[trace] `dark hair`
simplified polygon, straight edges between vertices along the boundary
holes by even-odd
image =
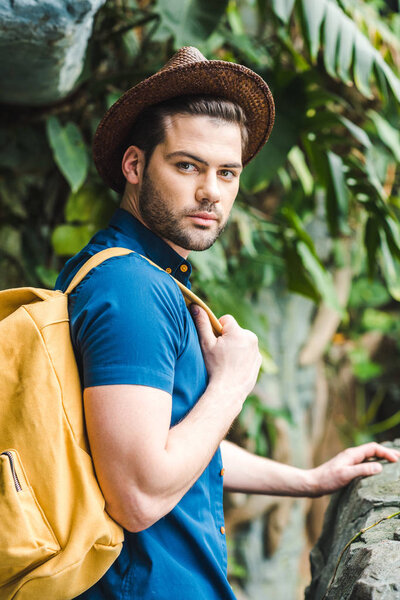
[[[165,117],[179,114],[198,115],[204,115],[222,121],[238,124],[241,130],[242,152],[246,146],[248,139],[248,132],[246,126],[246,116],[241,106],[232,101],[212,96],[186,95],[173,98],[148,107],[141,112],[127,138],[126,148],[132,145],[139,147],[145,154],[147,166],[156,146],[165,140]]]

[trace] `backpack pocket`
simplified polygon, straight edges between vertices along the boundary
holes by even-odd
[[[59,551],[60,547],[26,477],[17,451],[11,449],[0,452],[0,586],[21,575],[44,562]]]

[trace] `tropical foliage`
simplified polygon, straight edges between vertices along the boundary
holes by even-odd
[[[18,134],[3,166],[20,172],[23,147],[37,143],[45,120],[48,146],[56,163],[72,190],[66,205],[66,226],[54,230],[53,243],[58,255],[69,255],[86,240],[101,221],[103,197],[99,196],[89,150],[91,135],[102,112],[126,87],[158,67],[174,48],[186,43],[197,44],[209,57],[240,61],[247,64],[266,78],[273,90],[277,106],[276,125],[270,142],[245,171],[242,183],[242,202],[232,220],[232,227],[241,242],[241,253],[250,257],[265,257],[262,274],[270,278],[272,272],[285,266],[289,289],[326,303],[339,310],[330,278],[306,228],[316,211],[324,211],[331,239],[338,255],[348,254],[348,246],[341,252],[344,243],[356,232],[364,242],[366,267],[370,276],[380,271],[394,299],[399,296],[396,257],[400,255],[395,183],[396,165],[400,157],[400,137],[397,129],[400,82],[396,75],[400,44],[395,33],[399,15],[384,20],[379,14],[380,3],[323,0],[238,2],[221,0],[212,7],[206,2],[159,1],[155,3],[133,2],[108,2],[99,16],[81,85],[74,102],[36,116],[37,126],[23,142]],[[251,287],[264,283],[258,272]],[[222,260],[222,253],[218,247],[214,261]],[[227,263],[217,271],[224,279]],[[261,253],[257,243],[273,251]],[[238,257],[229,257],[234,264]],[[51,160],[47,149],[45,159]]]
[[[241,62],[259,73],[270,85],[277,107],[276,122],[269,142],[243,173],[240,193],[227,231],[209,251],[193,255],[195,289],[207,298],[217,313],[233,312],[241,324],[258,332],[262,343],[264,373],[277,372],[264,333],[268,325],[268,310],[259,300],[262,289],[274,287],[307,297],[330,311],[341,325],[327,351],[328,372],[337,374],[343,364],[350,364],[356,381],[356,408],[343,431],[349,441],[364,441],[400,424],[396,372],[388,358],[370,355],[366,341],[371,332],[378,333],[394,353],[399,349],[398,302],[400,298],[400,127],[400,17],[397,4],[375,0],[109,0],[98,13],[83,72],[75,93],[57,106],[34,109],[5,107],[0,123],[0,287],[25,284],[51,286],[65,259],[78,251],[107,220],[120,199],[102,186],[90,156],[90,143],[99,119],[121,93],[162,66],[176,48],[194,44],[209,58]],[[272,411],[255,397],[250,398],[251,426],[245,414],[241,425],[257,450],[266,453],[273,438],[273,419],[279,415],[290,422],[291,414],[285,409]],[[338,289],[336,274],[345,269],[350,274],[351,292],[349,298]]]

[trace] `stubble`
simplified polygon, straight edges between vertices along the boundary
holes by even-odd
[[[179,212],[173,208],[173,198],[166,198],[153,182],[145,171],[139,197],[139,209],[142,217],[148,227],[155,233],[162,237],[187,250],[200,251],[210,248],[225,228],[226,222],[222,222],[222,216],[213,204],[207,201],[190,210]],[[188,224],[187,215],[203,212],[212,212],[218,217],[218,221],[212,221],[219,226],[212,227],[195,224]]]

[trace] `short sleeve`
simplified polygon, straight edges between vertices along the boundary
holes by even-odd
[[[152,266],[140,256],[132,255],[111,258],[89,273],[70,298],[70,314],[72,339],[80,366],[84,388],[101,385],[130,384],[150,386],[172,393],[176,360],[179,355],[183,331],[183,312],[185,305],[178,287],[169,276]]]

